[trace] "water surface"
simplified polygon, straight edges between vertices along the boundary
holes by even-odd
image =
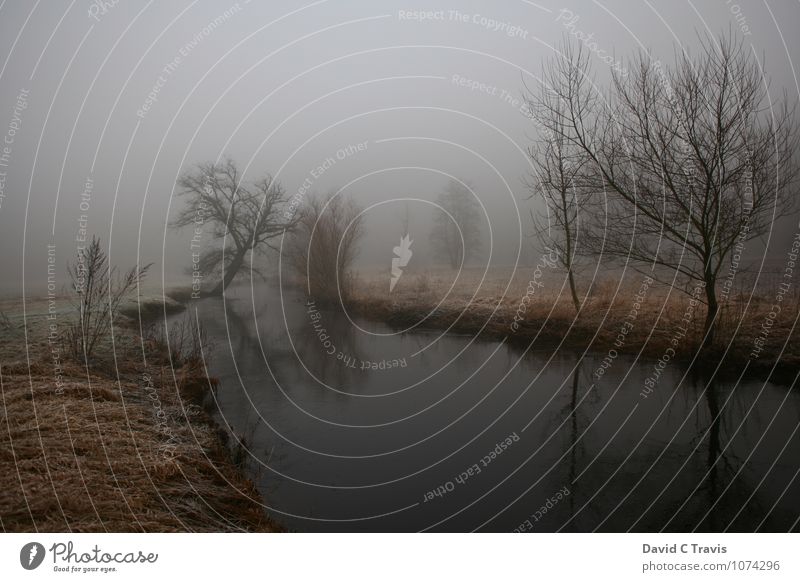
[[[800,394],[788,387],[728,374],[728,380],[710,380],[670,362],[649,394],[644,388],[654,363],[621,356],[614,361],[598,382],[595,373],[606,354],[558,352],[419,330],[403,333],[311,305],[302,297],[266,286],[233,288],[226,299],[206,299],[192,304],[214,347],[210,370],[222,381],[212,404],[220,421],[243,443],[245,464],[274,518],[297,531],[672,531],[797,531],[800,512],[800,441],[797,430],[800,417]]]

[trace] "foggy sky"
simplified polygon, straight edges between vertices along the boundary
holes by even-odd
[[[53,245],[59,272],[73,258],[81,231],[102,236],[116,265],[155,262],[154,281],[180,282],[191,260],[187,232],[172,232],[166,225],[185,201],[175,198],[177,176],[197,163],[232,157],[252,180],[271,172],[292,196],[310,175],[316,192],[340,186],[366,208],[368,234],[362,246],[360,265],[388,267],[391,250],[403,233],[405,211],[419,261],[427,260],[431,204],[450,177],[471,183],[485,210],[486,260],[490,224],[494,264],[532,263],[528,193],[522,181],[530,170],[525,151],[537,132],[520,110],[524,87],[538,88],[540,68],[573,21],[572,30],[592,35],[598,49],[620,61],[642,47],[669,63],[676,43],[690,51],[698,48],[698,37],[731,29],[766,60],[773,97],[785,90],[795,100],[800,94],[793,66],[800,54],[800,6],[795,2],[576,2],[478,1],[390,2],[384,1],[152,2],[34,2],[9,0],[0,6],[0,129],[7,149],[0,167],[1,292],[13,294],[37,292],[47,278],[47,245]],[[594,52],[593,63],[599,79],[608,78],[608,65]],[[432,11],[430,20],[416,21],[410,12]],[[772,243],[785,244],[789,226]],[[321,173],[314,170],[327,159],[333,159]],[[347,146],[363,144],[362,151],[348,152]]]

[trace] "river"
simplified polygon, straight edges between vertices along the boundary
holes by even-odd
[[[655,362],[621,355],[597,377],[605,353],[559,352],[414,329],[405,333],[320,308],[297,295],[265,287],[233,287],[225,300],[210,298],[192,303],[188,316],[200,320],[211,344],[209,370],[222,381],[210,403],[219,422],[244,444],[239,455],[275,519],[295,531],[780,531],[797,530],[800,513],[800,435],[800,393],[788,387],[752,379],[740,380],[735,372],[714,381],[675,362],[666,365],[651,390],[644,389]]]

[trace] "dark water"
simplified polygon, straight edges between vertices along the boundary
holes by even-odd
[[[595,531],[797,531],[800,512],[800,394],[796,389],[748,379],[707,380],[671,362],[647,398],[641,392],[654,364],[619,356],[597,383],[594,374],[605,354],[549,353],[464,337],[427,332],[396,333],[384,325],[349,320],[346,314],[311,310],[298,296],[280,296],[277,290],[238,288],[226,300],[208,299],[193,304],[215,348],[210,371],[222,380],[213,405],[221,419],[244,444],[244,461],[274,517],[292,530],[307,531]]]

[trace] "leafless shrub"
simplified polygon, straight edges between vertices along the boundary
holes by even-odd
[[[310,196],[305,205],[299,210],[300,216],[299,222],[287,245],[286,258],[306,285],[308,294],[321,304],[336,306],[342,301],[347,301],[352,294],[353,280],[350,270],[358,252],[358,244],[364,233],[363,216],[359,207],[354,201],[335,194],[329,194],[324,197]]]
[[[118,311],[120,304],[145,277],[150,265],[133,268],[119,276],[116,268],[109,265],[107,256],[101,246],[100,239],[93,236],[91,242],[85,247],[78,250],[75,263],[68,266],[67,270],[76,299],[73,304],[77,313],[77,320],[68,325],[63,337],[69,353],[76,359],[82,359],[88,363],[99,342],[107,337],[112,322]]]

